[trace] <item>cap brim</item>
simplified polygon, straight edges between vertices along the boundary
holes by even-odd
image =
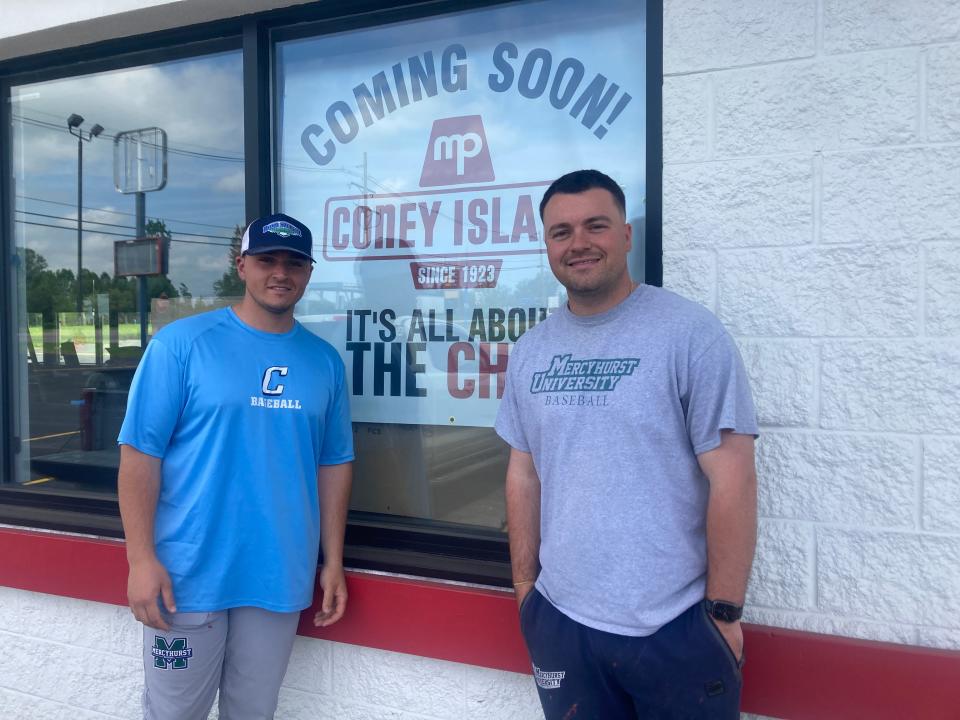
[[[297,249],[282,245],[276,245],[278,246],[261,247],[246,250],[243,254],[249,255],[253,255],[276,251],[286,251],[305,258],[312,262],[316,262],[312,256]]]

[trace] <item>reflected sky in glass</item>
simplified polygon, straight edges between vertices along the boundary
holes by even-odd
[[[81,129],[88,131],[96,122],[105,128],[101,135],[83,144],[83,268],[113,275],[113,242],[135,236],[135,195],[119,193],[114,186],[114,137],[120,132],[158,125],[168,136],[168,180],[165,190],[146,193],[146,218],[162,220],[172,233],[169,278],[176,288],[182,283],[195,296],[213,295],[213,285],[229,267],[228,249],[235,226],[244,224],[244,185],[242,91],[242,63],[239,51],[15,87],[11,94],[13,141],[16,246],[30,248],[44,257],[52,270],[64,268],[77,272],[77,138],[68,133],[66,118],[75,113],[86,119]]]

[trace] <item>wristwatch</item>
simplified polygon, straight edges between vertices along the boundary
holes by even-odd
[[[721,600],[712,600],[708,598],[704,600],[707,613],[714,618],[720,621],[730,623],[737,621],[742,617],[743,607],[727,601]]]

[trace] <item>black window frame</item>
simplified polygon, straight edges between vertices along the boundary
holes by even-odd
[[[247,222],[273,209],[276,181],[273,175],[273,98],[272,76],[277,35],[287,38],[348,30],[518,2],[523,0],[338,0],[298,6],[0,61],[0,277],[4,278],[0,300],[0,524],[123,538],[116,500],[86,491],[63,492],[13,486],[14,458],[20,439],[12,436],[15,391],[12,383],[17,331],[11,312],[13,266],[12,133],[10,93],[14,86],[240,49],[242,53],[245,172],[245,205]],[[348,567],[507,587],[511,583],[507,536],[498,530],[351,511],[346,534],[345,563]],[[647,0],[646,28],[646,165],[645,282],[662,285],[662,0]]]

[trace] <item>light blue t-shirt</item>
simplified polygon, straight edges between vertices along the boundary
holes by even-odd
[[[541,485],[541,571],[535,587],[561,612],[588,627],[622,635],[650,635],[704,596],[707,564],[705,531],[708,484],[696,456],[720,446],[722,429],[756,435],[757,424],[746,373],[732,338],[708,310],[659,287],[641,285],[625,300],[607,312],[578,317],[565,306],[522,336],[511,353],[506,387],[496,422],[496,431],[514,448],[531,454]]]
[[[155,521],[156,553],[170,574],[179,612],[206,612],[242,606],[254,606],[278,612],[299,611],[309,606],[313,597],[320,533],[317,466],[346,463],[353,459],[352,433],[343,364],[335,349],[297,323],[285,334],[263,333],[243,323],[229,307],[180,320],[160,330],[147,347],[132,384],[118,441],[162,460],[162,477]]]

